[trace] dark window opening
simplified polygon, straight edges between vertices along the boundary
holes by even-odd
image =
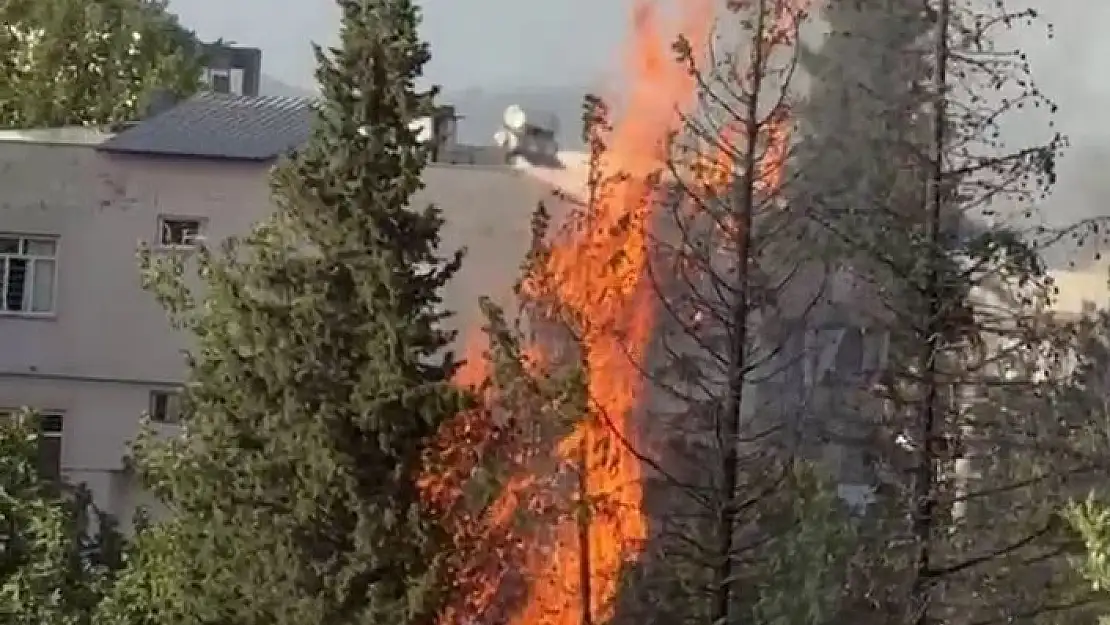
[[[171,391],[159,390],[150,392],[150,404],[149,411],[152,422],[167,424],[178,424],[181,420],[181,395],[179,391]]]

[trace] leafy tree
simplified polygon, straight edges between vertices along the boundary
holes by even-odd
[[[184,259],[142,254],[148,286],[195,341],[189,358],[183,435],[166,441],[146,434],[136,448],[136,468],[175,518],[138,539],[155,551],[139,551],[101,617],[105,623],[157,622],[169,576],[191,590],[187,601],[173,605],[175,622],[250,624],[429,623],[443,599],[445,531],[422,496],[419,481],[423,460],[442,424],[468,405],[470,396],[450,383],[456,368],[439,293],[461,264],[461,252],[444,259],[437,251],[442,220],[437,209],[410,207],[429,154],[408,126],[414,117],[430,113],[434,93],[414,87],[429,52],[418,36],[419,11],[410,0],[341,0],[340,47],[317,53],[322,96],[312,136],[295,156],[277,167],[272,181],[277,212],[243,237],[226,241],[219,252],[201,250],[195,257],[204,289],[194,292],[184,283]],[[177,554],[190,568],[168,567],[158,551]]]
[[[87,490],[64,488],[44,477],[38,467],[39,421],[33,413],[25,411],[0,422],[0,603],[3,607],[4,622],[14,625],[92,625],[91,614],[108,587],[117,564],[119,541],[109,520],[94,509]]]
[[[0,102],[0,127],[17,128],[75,125],[105,125],[137,119],[155,89],[166,89],[178,95],[190,95],[198,86],[200,53],[195,38],[178,24],[175,17],[167,12],[165,0],[12,0],[0,4]]]
[[[1104,501],[1092,496],[1086,500],[1074,503],[1064,510],[1064,515],[1082,540],[1085,550],[1081,556],[1075,559],[1076,567],[1088,586],[1088,590],[1096,599],[1093,603],[1099,614],[1099,622],[1104,625],[1110,621],[1110,510]]]

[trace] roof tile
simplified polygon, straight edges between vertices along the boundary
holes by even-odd
[[[100,145],[99,149],[110,152],[263,161],[275,158],[301,145],[309,137],[313,118],[312,101],[304,98],[269,96],[244,96],[207,92],[203,92],[122,132]]]

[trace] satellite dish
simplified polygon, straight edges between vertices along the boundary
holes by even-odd
[[[520,145],[519,137],[514,133],[504,130],[502,130],[495,133],[494,140],[499,147],[508,151],[516,151]]]
[[[522,107],[514,104],[507,107],[503,115],[503,121],[506,127],[515,131],[520,131],[525,128],[527,120],[526,114]]]
[[[422,117],[412,121],[409,125],[409,129],[416,133],[416,140],[421,143],[427,143],[431,141],[433,137],[433,121],[431,117]]]

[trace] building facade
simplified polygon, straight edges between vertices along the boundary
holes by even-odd
[[[201,80],[214,92],[234,95],[255,96],[259,95],[261,79],[262,51],[258,48],[236,46],[219,42],[201,44],[201,50],[204,62],[201,72]]]
[[[182,382],[184,337],[172,333],[165,313],[141,287],[136,255],[137,245],[147,243],[156,251],[193,246],[200,237],[211,243],[244,231],[271,210],[267,173],[277,155],[307,137],[307,104],[293,100],[202,94],[161,115],[115,135],[80,129],[8,132],[0,138],[0,412],[30,405],[47,415],[44,463],[73,483],[86,483],[101,506],[119,517],[126,528],[135,505],[149,503],[124,467],[128,441],[134,436],[140,416],[147,412],[169,433],[176,427],[176,391]],[[433,163],[425,173],[426,188],[413,202],[438,204],[446,214],[445,249],[468,248],[465,268],[445,292],[448,305],[459,312],[456,322],[461,330],[480,327],[478,296],[507,297],[530,239],[530,213],[550,188],[510,166],[496,152],[456,145],[450,152],[459,158]]]

